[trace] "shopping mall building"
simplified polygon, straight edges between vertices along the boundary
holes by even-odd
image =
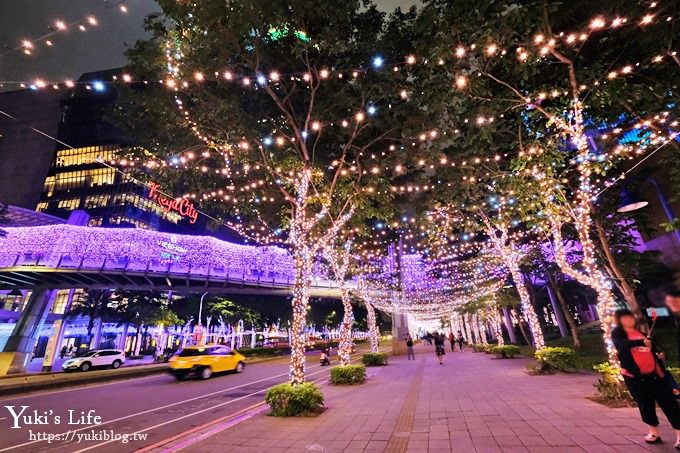
[[[108,228],[134,228],[187,235],[206,234],[234,240],[227,231],[207,231],[205,218],[189,219],[176,212],[165,210],[149,196],[149,189],[126,177],[127,168],[117,164],[117,150],[130,144],[105,118],[117,95],[111,84],[102,83],[116,78],[117,70],[84,74],[73,89],[28,89],[0,93],[0,110],[9,115],[0,115],[0,148],[2,152],[0,163],[0,203],[9,206],[2,226],[11,227],[63,224],[67,223]],[[62,319],[84,294],[84,287],[53,290],[50,312],[42,326],[34,353],[36,358],[44,355],[55,321]],[[5,345],[31,296],[29,290],[0,291],[0,352]],[[78,348],[87,338],[88,319],[68,317],[60,328],[58,351],[64,346]],[[135,348],[131,338],[121,338],[121,327],[115,324],[105,324],[97,327],[102,339],[110,339],[101,346]]]

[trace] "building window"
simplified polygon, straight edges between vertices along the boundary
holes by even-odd
[[[88,209],[108,206],[111,196],[109,195],[94,195],[86,197],[85,202],[85,209]]]
[[[91,217],[88,222],[88,226],[93,227],[101,227],[103,223],[103,218],[101,217]]]
[[[67,306],[69,294],[70,290],[66,289],[62,290],[58,290],[56,295],[52,307],[52,313],[57,314],[64,314]]]
[[[110,144],[109,146],[95,146],[72,149],[62,150],[58,151],[55,162],[55,166],[58,168],[81,165],[91,164],[103,161],[107,162],[114,161],[119,150],[119,148]]]
[[[80,204],[80,198],[74,198],[70,199],[67,199],[59,200],[58,204],[58,208],[69,210],[74,210],[79,208]]]

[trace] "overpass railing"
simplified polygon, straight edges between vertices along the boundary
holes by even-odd
[[[34,272],[47,271],[89,272],[123,274],[135,273],[204,278],[211,280],[238,282],[254,285],[276,287],[293,287],[293,282],[292,276],[270,271],[264,271],[255,267],[243,267],[239,269],[230,268],[216,264],[196,265],[170,260],[139,260],[129,256],[114,256],[90,254],[86,256],[81,256],[70,253],[54,253],[46,254],[29,252],[15,255],[0,254],[0,271],[11,269],[15,271],[22,268],[29,269]],[[338,288],[337,282],[325,278],[312,277],[312,287],[333,289]]]

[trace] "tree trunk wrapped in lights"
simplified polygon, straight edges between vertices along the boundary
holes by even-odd
[[[614,323],[613,313],[615,305],[613,294],[604,274],[600,271],[595,262],[594,246],[588,233],[589,229],[583,225],[577,229],[583,253],[582,269],[578,269],[568,262],[566,254],[565,244],[562,234],[562,225],[556,215],[549,215],[551,231],[554,240],[553,244],[555,259],[562,272],[582,284],[592,289],[596,292],[598,302],[596,306],[604,334],[604,340],[610,364],[617,370],[619,366],[617,354],[611,339],[611,333]]]
[[[475,325],[477,334],[480,340],[481,344],[486,345],[488,344],[488,342],[486,334],[486,329],[485,325],[483,321],[484,320],[480,321],[480,316],[477,314],[474,315],[475,321]]]
[[[305,352],[306,339],[304,330],[305,328],[311,281],[312,259],[310,251],[306,247],[302,246],[294,249],[295,277],[292,304],[293,311],[291,331],[291,351],[290,380],[293,385],[304,383],[306,357]]]
[[[466,339],[466,341],[472,344],[475,343],[473,335],[472,325],[471,324],[471,317],[468,313],[467,315],[462,315],[462,322]]]
[[[524,275],[521,271],[520,264],[522,253],[516,243],[508,237],[508,227],[500,221],[492,224],[489,218],[484,214],[480,214],[488,234],[495,250],[502,258],[509,270],[519,294],[522,307],[530,327],[534,346],[537,350],[545,347],[544,338],[538,318],[525,285]]]
[[[339,228],[349,220],[353,214],[354,210],[350,208],[347,213],[343,215],[337,220],[324,238],[324,247],[323,252],[329,262],[332,272],[341,294],[341,299],[343,306],[343,319],[341,325],[341,335],[338,347],[338,352],[340,360],[342,366],[349,365],[351,360],[351,354],[354,345],[352,335],[353,332],[354,318],[350,292],[346,285],[346,281],[350,274],[350,267],[353,258],[351,254],[351,242],[348,241],[340,247],[336,247],[336,237],[339,231]]]
[[[491,324],[494,330],[496,337],[498,346],[502,346],[505,344],[504,341],[500,315],[498,309],[494,303],[487,307],[487,318]]]
[[[367,320],[368,324],[369,332],[370,351],[374,353],[379,352],[379,333],[377,325],[377,321],[375,309],[372,304],[368,301],[366,301],[365,304],[367,311]]]
[[[341,366],[349,365],[351,360],[351,353],[354,345],[352,336],[354,321],[355,321],[349,291],[343,281],[340,288],[344,312],[341,327],[341,333],[338,349]]]

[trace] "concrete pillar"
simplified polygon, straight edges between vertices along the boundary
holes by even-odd
[[[61,349],[67,321],[65,318],[70,309],[76,289],[70,289],[66,304],[64,310],[64,316],[59,320],[55,321],[50,339],[48,340],[48,344],[45,356],[43,361],[42,372],[51,372],[56,359],[59,356]],[[50,350],[52,345],[54,350],[50,351]]]
[[[393,338],[392,347],[394,355],[406,355],[406,349],[405,338],[409,333],[408,314],[392,312],[392,334]]]
[[[12,334],[8,340],[2,353],[0,353],[0,376],[10,374],[18,374],[25,373],[26,367],[32,356],[33,350],[36,344],[41,330],[54,300],[54,291],[47,289],[39,289],[33,291],[26,306],[14,328]]]
[[[51,372],[55,360],[59,353],[59,349],[58,349],[60,341],[59,336],[62,331],[64,322],[61,318],[53,322],[51,334],[46,347],[45,354],[43,359],[42,372]]]
[[[562,310],[556,295],[551,285],[549,283],[546,287],[547,289],[552,308],[555,314],[555,317],[557,321],[561,337],[567,337],[569,332],[566,323]]]
[[[98,318],[95,323],[94,330],[92,337],[90,340],[89,349],[98,349],[100,345],[103,327],[103,318]]]
[[[510,309],[507,305],[503,309],[504,316],[506,328],[508,332],[509,338],[511,343],[517,344],[517,339],[515,329],[512,320]]]
[[[70,213],[67,223],[69,225],[83,226],[87,226],[89,219],[89,215],[86,211],[82,210],[75,210]]]
[[[131,325],[127,322],[123,324],[122,328],[122,332],[120,338],[118,338],[118,347],[121,351],[125,352],[126,345],[129,327]]]

